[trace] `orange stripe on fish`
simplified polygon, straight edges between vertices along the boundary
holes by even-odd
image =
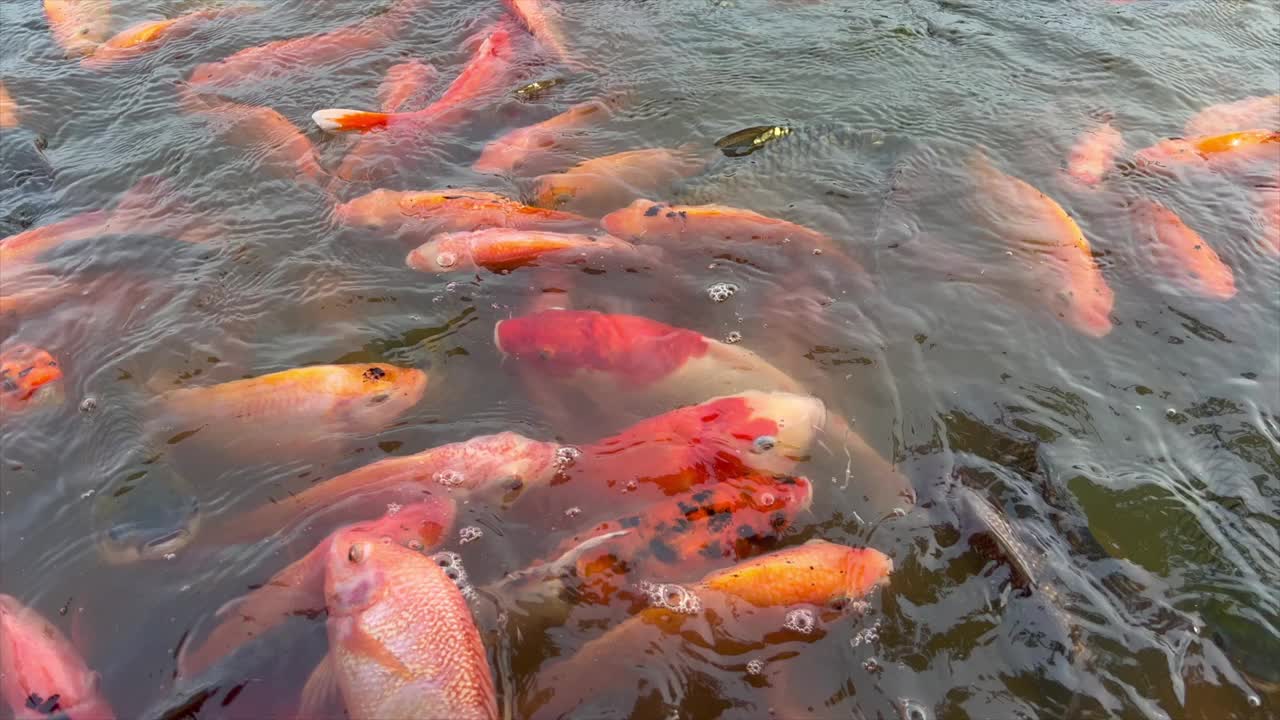
[[[328,132],[367,132],[372,130],[387,128],[393,114],[387,113],[342,109],[325,109],[314,112],[311,117],[318,127]]]

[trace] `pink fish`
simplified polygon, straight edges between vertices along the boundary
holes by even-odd
[[[1215,136],[1257,128],[1280,130],[1280,94],[1267,96],[1250,96],[1234,102],[1215,105],[1203,110],[1188,120],[1184,127],[1184,134],[1189,137],[1204,136]]]
[[[639,250],[630,243],[607,235],[589,236],[550,232],[492,228],[483,230],[442,234],[410,252],[406,258],[406,264],[416,270],[432,273],[484,270],[495,272],[508,272],[526,266],[592,264],[601,258],[620,257],[641,260]]]
[[[180,87],[180,94],[186,110],[209,120],[213,130],[227,141],[251,151],[263,167],[318,185],[326,184],[328,175],[321,165],[314,144],[293,123],[272,108],[240,104],[205,95],[199,95]]]
[[[1154,200],[1142,198],[1132,205],[1132,216],[1139,241],[1155,260],[1156,270],[1185,288],[1207,298],[1225,300],[1232,298],[1237,293],[1233,272],[1202,237],[1183,222],[1176,213]]]
[[[217,19],[256,12],[261,9],[251,6],[233,6],[222,8],[212,8],[194,11],[174,18],[156,21],[144,21],[118,33],[96,48],[91,55],[84,58],[81,62],[84,67],[101,70],[113,64],[134,59],[154,50],[167,42],[189,35],[205,24]]]
[[[23,605],[12,596],[0,594],[0,698],[16,720],[46,720],[53,717],[64,717],[73,720],[115,720],[116,716],[101,693],[99,674],[90,670],[72,645],[61,632],[37,612]]]
[[[69,56],[83,56],[92,53],[99,44],[107,39],[111,23],[111,0],[44,0],[43,4],[45,15],[54,38]]]
[[[556,17],[560,11],[554,4],[554,0],[504,0],[504,3],[521,22],[556,59],[567,64],[574,64],[565,44],[563,35]]]
[[[1100,183],[1113,166],[1115,158],[1124,146],[1123,136],[1110,122],[1106,122],[1082,134],[1071,149],[1068,159],[1067,172],[1070,177],[1086,186],[1094,186]]]
[[[428,93],[432,90],[439,78],[439,73],[433,65],[416,60],[411,60],[395,65],[388,69],[383,81],[379,86],[377,94],[379,104],[383,111],[389,113],[406,112],[425,107]]]
[[[471,168],[477,172],[494,174],[519,171],[530,165],[537,165],[557,152],[563,150],[572,132],[588,123],[598,122],[608,118],[611,113],[610,104],[599,99],[575,105],[559,115],[531,126],[514,130],[491,142],[486,146]]]

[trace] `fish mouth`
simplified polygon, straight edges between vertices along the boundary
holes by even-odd
[[[134,564],[169,558],[189,545],[194,538],[199,526],[200,517],[197,513],[190,516],[184,526],[169,528],[154,528],[137,525],[117,525],[103,533],[98,544],[100,554],[109,564],[116,565]]]
[[[29,409],[60,406],[65,402],[66,392],[62,382],[58,381],[52,381],[37,388],[25,401]]]

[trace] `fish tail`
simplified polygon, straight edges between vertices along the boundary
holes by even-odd
[[[317,111],[312,114],[313,121],[323,130],[330,133],[351,132],[367,132],[371,130],[387,128],[391,114],[385,113],[332,108]]]

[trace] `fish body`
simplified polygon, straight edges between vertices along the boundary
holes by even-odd
[[[335,217],[342,224],[386,233],[401,232],[405,238],[420,243],[439,233],[458,232],[490,228],[557,231],[588,229],[595,226],[594,221],[574,214],[525,205],[498,194],[472,190],[421,191],[398,191],[379,189],[336,206]]]
[[[325,589],[331,672],[335,675],[348,716],[354,720],[414,720],[420,718],[449,718],[453,720],[498,720],[495,687],[485,650],[468,605],[452,579],[431,558],[395,544],[383,544],[377,535],[348,530],[338,535],[328,549]]]
[[[20,108],[10,94],[2,81],[0,83],[0,129],[8,129],[15,128],[20,126]]]
[[[707,165],[707,157],[681,149],[649,148],[618,153],[584,161],[563,172],[538,176],[534,193],[537,206],[564,209],[588,215],[599,216],[624,206],[641,196],[659,194],[669,190],[678,180],[700,173]]]
[[[1257,128],[1262,128],[1274,130],[1280,129],[1280,94],[1267,96],[1250,96],[1234,102],[1215,105],[1203,110],[1188,120],[1184,127],[1185,137],[1213,136]]]
[[[573,60],[566,47],[564,36],[557,19],[558,9],[553,4],[554,0],[504,0],[504,3],[529,31],[558,61],[572,64]]]
[[[1082,185],[1090,187],[1095,186],[1101,182],[1114,164],[1115,158],[1124,146],[1123,136],[1111,123],[1106,122],[1081,135],[1071,149],[1067,162],[1067,172],[1070,177]]]
[[[322,184],[328,177],[320,162],[314,144],[297,126],[275,110],[268,107],[247,105],[187,92],[183,96],[183,105],[187,111],[205,118],[217,134],[229,142],[252,152],[265,168],[283,168],[288,174],[315,184]]]
[[[384,364],[322,365],[293,369],[207,387],[172,390],[152,400],[151,430],[183,437],[193,433],[206,443],[244,452],[283,450],[295,443],[332,441],[334,434],[375,432],[386,427],[423,397],[428,383],[427,375],[420,370]]]
[[[1159,272],[1188,290],[1209,299],[1226,300],[1234,297],[1237,291],[1232,271],[1205,240],[1173,211],[1156,201],[1144,198],[1135,202],[1131,210],[1139,241],[1154,258]]]
[[[973,163],[974,173],[984,198],[993,210],[998,210],[1002,218],[995,228],[1015,251],[1030,250],[1044,257],[1045,262],[1038,264],[1046,273],[1037,284],[1037,293],[1050,294],[1049,307],[1072,327],[1084,334],[1094,337],[1106,336],[1113,329],[1110,314],[1114,305],[1114,293],[1105,280],[1082,231],[1072,217],[1055,201],[1025,181],[1007,174],[994,167],[984,155],[979,154]]]
[[[194,11],[171,19],[140,22],[109,38],[81,61],[83,66],[94,69],[103,69],[113,64],[134,59],[150,52],[168,42],[192,33],[200,27],[219,18],[245,14],[259,10],[253,6],[233,6],[224,8],[212,8]]]
[[[77,651],[61,632],[37,612],[25,606],[12,596],[0,594],[0,700],[7,704],[14,720],[44,720],[51,717],[66,717],[75,720],[115,720],[116,716],[101,693],[99,674],[89,669]]]
[[[0,350],[0,414],[5,416],[15,414],[31,408],[48,404],[60,398],[63,373],[60,365],[48,351],[30,345],[18,343]]]
[[[111,21],[111,4],[109,0],[43,0],[44,12],[55,41],[61,46],[68,56],[84,56],[90,54],[108,37]]]
[[[636,248],[629,243],[607,235],[591,236],[540,231],[491,228],[484,230],[441,234],[409,253],[405,261],[409,267],[423,272],[438,273],[482,269],[494,272],[505,272],[535,264],[568,264],[591,259],[599,254],[614,255],[636,253]]]
[[[1268,159],[1273,159],[1280,163],[1280,131],[1257,129],[1251,129],[1216,135],[1166,139],[1135,154],[1135,161],[1141,166],[1171,167],[1205,165],[1222,169],[1232,169],[1236,164]]]
[[[415,59],[403,62],[389,68],[377,92],[379,104],[384,112],[392,113],[420,109],[426,105],[426,97],[438,80],[439,76],[438,70],[432,65]]]
[[[495,174],[516,172],[529,165],[535,164],[563,149],[569,135],[574,131],[589,123],[598,122],[609,117],[612,112],[609,104],[599,99],[575,105],[562,113],[542,122],[526,127],[513,130],[487,144],[471,168],[477,172]]]

